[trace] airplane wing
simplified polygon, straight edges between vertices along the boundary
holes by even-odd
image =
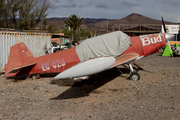
[[[102,57],[91,59],[88,60],[75,65],[73,67],[69,68],[66,70],[62,72],[56,76],[55,77],[54,79],[64,79],[78,77],[90,75],[98,73],[106,70],[110,67],[115,63],[115,58],[111,56],[107,57]]]
[[[83,76],[94,74],[117,66],[122,64],[131,62],[135,60],[139,57],[139,54],[135,53],[128,53],[130,54],[125,54],[116,58],[112,57],[113,56],[105,57],[101,57],[93,59],[88,60],[80,63],[62,72],[56,76],[55,77],[54,79],[64,79]]]
[[[109,68],[117,67],[115,66],[121,65],[127,63],[129,63],[135,60],[139,57],[139,54],[135,53],[127,53],[129,54],[125,54],[121,56],[117,57],[116,58],[115,63]]]

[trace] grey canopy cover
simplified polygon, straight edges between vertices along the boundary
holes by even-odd
[[[76,47],[76,51],[79,58],[81,62],[82,62],[89,59],[97,57],[107,56],[111,56],[116,57],[123,53],[131,44],[130,37],[124,33],[120,31],[115,31],[117,32],[114,32],[102,35],[88,39],[85,40],[77,46]]]

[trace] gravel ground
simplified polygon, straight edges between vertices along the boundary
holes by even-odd
[[[93,76],[86,80],[74,82],[75,81],[56,81],[56,84],[50,84],[55,83],[53,78],[42,78],[34,80],[29,79],[16,81],[11,79],[7,80],[3,74],[0,75],[0,120],[38,120],[87,120],[136,120],[180,120],[180,58],[178,57],[170,58],[172,57],[162,57],[160,52],[138,60],[136,63],[145,69],[139,71],[141,78],[139,81],[131,81],[126,79],[129,75],[128,70],[120,66],[117,68],[112,69],[99,74],[97,76]],[[121,75],[118,69],[125,73]]]

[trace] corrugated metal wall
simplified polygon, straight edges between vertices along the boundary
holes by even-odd
[[[44,55],[45,55],[45,49],[44,51],[45,45],[46,45],[50,46],[51,40],[51,34],[47,33],[41,33],[19,32],[15,32],[3,31],[5,32],[0,31],[0,72],[4,67],[4,65],[8,62],[8,58],[10,51],[11,46],[15,45],[17,43],[24,42],[27,46],[34,56],[34,57],[38,57]]]

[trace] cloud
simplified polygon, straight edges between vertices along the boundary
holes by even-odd
[[[87,6],[81,4],[82,5],[77,6],[80,8],[83,8]]]
[[[82,4],[78,4],[77,2],[77,4],[72,1],[74,0],[66,0],[68,1],[61,3],[63,2],[57,1],[59,2],[51,2],[50,7],[48,7],[52,10],[60,9],[69,8],[67,9],[76,8],[82,8],[92,6],[92,3],[88,3],[87,5]]]
[[[76,8],[77,6],[77,4],[73,3],[69,4],[61,5],[59,5],[59,7],[64,8]]]
[[[120,19],[132,13],[138,13],[151,18],[160,19],[159,15],[160,16],[164,16],[165,19],[166,17],[166,21],[177,21],[177,19],[180,19],[178,9],[180,8],[180,4],[179,0],[111,0],[113,1],[105,0],[98,0],[100,1],[94,0],[89,1],[77,0],[47,0],[47,2],[51,3],[49,8],[48,10],[49,14],[48,17],[61,17],[68,16],[72,14],[75,14],[83,17],[100,18]],[[38,0],[38,3],[39,1],[41,6],[44,0]]]
[[[93,5],[92,1],[91,3],[90,1],[87,5],[87,7],[89,7]]]
[[[127,2],[128,1],[124,1],[123,0],[122,5],[128,6],[126,7],[130,7],[139,6],[139,4]]]
[[[44,0],[38,0],[36,5],[39,7],[41,7],[45,2],[48,6],[48,4],[51,5],[51,2],[47,0],[48,1]]]
[[[177,0],[164,0],[165,3],[170,5],[175,6],[179,4],[180,4],[180,2]]]
[[[108,8],[108,5],[105,3],[99,3],[94,7],[98,8],[102,8],[104,9]]]

